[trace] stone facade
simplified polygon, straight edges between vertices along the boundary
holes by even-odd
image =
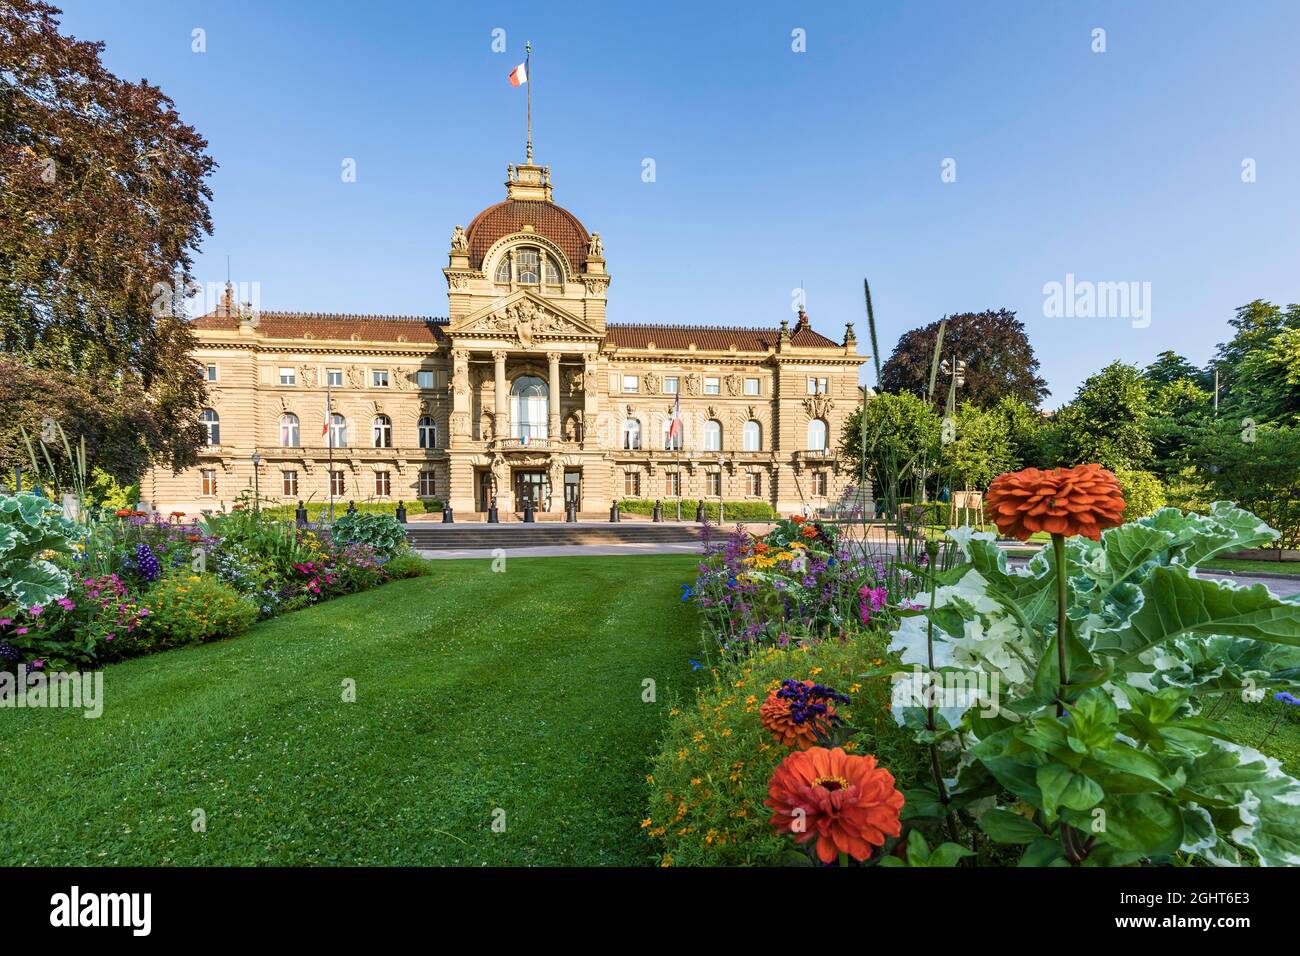
[[[208,378],[210,439],[197,467],[178,474],[156,469],[145,478],[142,495],[161,511],[212,509],[252,490],[255,453],[262,498],[325,501],[332,490],[339,501],[448,500],[458,512],[484,511],[494,495],[502,512],[521,510],[528,494],[540,510],[562,511],[567,498],[577,498],[580,512],[604,511],[619,497],[760,499],[787,513],[832,506],[854,480],[833,458],[844,421],[859,405],[859,356],[851,324],[838,344],[813,330],[806,314],[771,328],[606,323],[608,274],[602,239],[553,202],[549,168],[523,163],[507,169],[507,198],[453,231],[446,269],[449,315],[443,318],[303,314],[241,310],[229,289],[220,308],[195,320],[196,357]],[[672,447],[667,433],[680,399],[680,449]],[[325,428],[327,395],[334,448],[331,454]]]

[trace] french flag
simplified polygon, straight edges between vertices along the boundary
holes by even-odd
[[[680,412],[680,390],[675,396],[673,417],[669,426],[668,435],[669,444],[672,445],[674,441],[680,434],[682,427],[682,422]]]
[[[518,87],[527,83],[526,67],[526,63],[520,63],[510,73],[508,78],[510,83],[513,87]]]

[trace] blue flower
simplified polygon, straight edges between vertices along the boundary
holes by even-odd
[[[696,660],[693,659],[689,662],[693,670],[699,670],[703,669],[703,665]]]
[[[694,594],[692,586],[688,584],[682,584],[681,587],[682,588],[681,601],[685,602],[691,598]]]
[[[1300,699],[1287,692],[1283,691],[1275,694],[1274,699],[1285,704],[1300,706]]]

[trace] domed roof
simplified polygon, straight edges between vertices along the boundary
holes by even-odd
[[[482,211],[474,218],[466,229],[471,267],[481,269],[484,257],[491,246],[502,237],[524,231],[524,226],[531,226],[533,232],[552,241],[562,250],[574,272],[581,272],[586,262],[590,236],[584,226],[572,213],[548,200],[526,200],[509,198]]]

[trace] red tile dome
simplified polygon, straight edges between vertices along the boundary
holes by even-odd
[[[471,267],[478,269],[482,268],[484,256],[493,244],[502,237],[523,231],[524,226],[532,226],[535,233],[554,242],[565,255],[574,274],[583,270],[586,262],[590,235],[575,215],[550,201],[507,199],[482,211],[471,222],[466,230]]]

